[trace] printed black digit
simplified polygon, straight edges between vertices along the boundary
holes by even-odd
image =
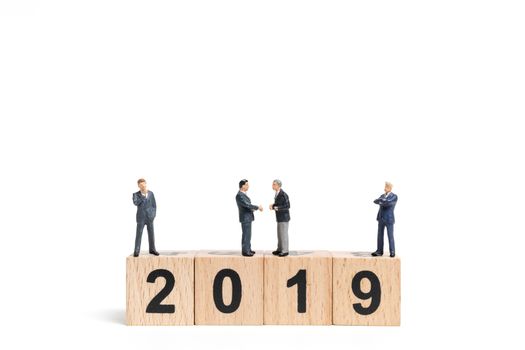
[[[306,313],[306,269],[300,269],[295,276],[294,276],[287,281],[287,287],[289,288],[297,284],[298,288],[297,289],[297,313]]]
[[[221,269],[215,277],[213,285],[213,297],[215,305],[218,310],[223,313],[232,313],[236,311],[239,307],[241,302],[242,294],[242,286],[240,278],[237,272],[231,269]],[[222,288],[223,286],[223,282],[226,277],[230,278],[232,285],[232,296],[231,301],[229,305],[224,304]]]
[[[166,283],[163,289],[151,300],[146,309],[146,313],[175,313],[175,305],[171,304],[160,304],[170,293],[173,289],[175,284],[175,279],[173,275],[170,271],[163,269],[158,269],[153,271],[148,275],[147,280],[148,283],[154,283],[158,277],[162,277],[165,279]]]
[[[370,305],[367,308],[363,307],[361,303],[354,303],[353,306],[354,310],[359,314],[364,315],[369,315],[375,312],[378,308],[380,304],[381,300],[381,287],[379,279],[376,274],[370,271],[366,270],[357,273],[352,280],[352,290],[355,296],[360,299],[364,300],[371,299]],[[361,289],[361,281],[364,279],[369,279],[371,286],[369,291],[364,293]]]

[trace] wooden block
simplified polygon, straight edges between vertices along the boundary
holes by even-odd
[[[333,252],[333,303],[334,307],[333,314],[333,323],[337,325],[396,326],[400,326],[400,261],[398,257],[392,258],[388,256],[380,257],[373,257],[368,253]]]
[[[161,256],[155,256],[143,253],[138,257],[128,256],[126,261],[127,300],[126,317],[127,325],[194,325],[194,252],[171,252],[160,252]]]
[[[332,261],[330,252],[320,251],[292,251],[288,257],[277,257],[271,254],[265,254],[264,295],[264,324],[319,325],[332,325]]]
[[[201,251],[196,254],[195,259],[195,324],[200,325],[263,325],[263,254],[257,254],[252,257],[243,257],[239,251]]]

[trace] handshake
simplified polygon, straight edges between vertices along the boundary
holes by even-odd
[[[270,210],[274,210],[274,204],[270,204],[269,207]],[[263,208],[260,204],[258,207],[258,210],[262,212],[263,210]]]

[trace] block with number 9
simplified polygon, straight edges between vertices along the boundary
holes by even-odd
[[[333,252],[333,324],[338,325],[394,326],[400,325],[400,261],[398,257],[393,258],[387,257],[373,257],[368,253]]]

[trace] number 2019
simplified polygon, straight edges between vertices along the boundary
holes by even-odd
[[[242,296],[242,283],[239,275],[235,270],[225,268],[219,271],[214,278],[213,287],[213,297],[216,308],[221,312],[226,314],[235,312],[240,307]],[[375,312],[379,308],[381,301],[381,284],[377,275],[371,271],[365,270],[357,272],[352,279],[351,286],[353,294],[360,300],[366,300],[370,299],[370,303],[368,307],[363,307],[363,303],[355,303],[352,305],[355,312],[361,315],[369,315]],[[157,278],[161,277],[165,279],[165,284],[158,294],[153,297],[146,308],[146,313],[175,313],[175,305],[171,304],[162,304],[163,300],[169,295],[175,286],[175,278],[171,272],[165,269],[155,269],[147,277],[147,283],[155,283]],[[294,276],[287,280],[286,287],[290,288],[297,285],[297,313],[307,313],[307,274],[305,269],[300,269]],[[232,294],[230,303],[227,306],[224,302],[222,287],[225,278],[229,278],[232,286]],[[370,282],[370,290],[366,292],[361,289],[361,282],[366,279]]]

